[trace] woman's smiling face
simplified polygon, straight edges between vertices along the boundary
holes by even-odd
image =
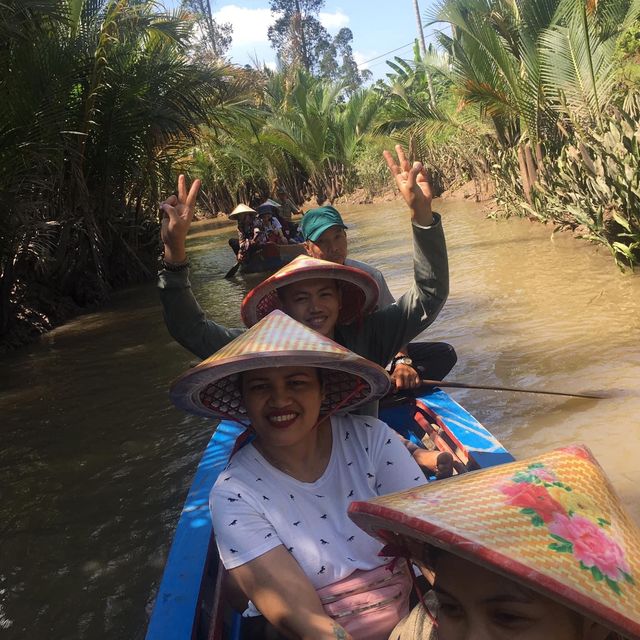
[[[313,367],[290,366],[257,369],[244,373],[241,379],[242,400],[258,438],[272,446],[287,446],[296,444],[308,437],[318,421],[323,397],[322,385],[317,369]]]
[[[449,553],[443,552],[437,554],[434,566],[436,576],[435,589],[437,600],[438,640],[603,640],[608,632],[599,625],[587,621],[583,616],[561,604],[527,589],[508,579]]]

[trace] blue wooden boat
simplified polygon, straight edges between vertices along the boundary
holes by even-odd
[[[221,582],[223,572],[218,560],[208,507],[208,495],[219,474],[226,466],[235,441],[243,429],[237,423],[222,421],[217,428],[202,457],[180,518],[146,635],[146,640],[235,640],[239,635],[242,618],[224,604]],[[451,452],[456,460],[470,470],[478,469],[513,461],[513,457],[494,436],[447,394],[439,389],[433,389],[416,396],[394,398],[382,403],[380,417],[402,435],[417,443],[424,442],[440,450]]]

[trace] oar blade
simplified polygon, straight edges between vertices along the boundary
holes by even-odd
[[[239,268],[241,263],[238,260],[225,275],[224,278],[227,279],[233,277]]]

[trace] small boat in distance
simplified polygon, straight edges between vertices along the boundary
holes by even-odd
[[[219,474],[226,466],[237,438],[245,430],[239,423],[220,421],[202,457],[179,520],[146,635],[146,640],[235,640],[239,638],[243,618],[226,604],[222,584],[223,567],[219,562],[208,506],[209,493]],[[405,437],[426,448],[450,452],[458,465],[469,471],[514,461],[513,457],[490,432],[441,389],[433,388],[415,395],[389,397],[381,401],[380,418]]]
[[[272,243],[267,243],[255,251],[247,261],[240,264],[239,269],[239,273],[246,274],[268,272],[274,272],[298,256],[305,253],[304,243],[284,245]]]

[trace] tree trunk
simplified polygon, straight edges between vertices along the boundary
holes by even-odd
[[[529,178],[530,188],[536,184],[537,180],[537,170],[536,166],[531,149],[529,142],[525,146],[525,156],[527,167],[528,174]]]
[[[10,324],[10,296],[14,281],[14,260],[8,255],[4,257],[0,271],[0,336],[5,335],[8,331]]]
[[[517,151],[518,161],[524,194],[526,199],[529,204],[531,204],[531,192],[529,176],[523,148],[523,145],[520,144]]]
[[[424,64],[424,60],[426,56],[426,45],[424,36],[424,32],[420,15],[419,3],[418,0],[413,0],[414,9],[416,17],[419,44]],[[430,98],[430,103],[432,108],[435,108],[435,94],[431,74],[425,65],[425,70]]]
[[[303,18],[302,13],[300,7],[299,0],[295,0],[296,12],[297,20],[299,28],[299,34],[301,45],[303,60],[303,65],[308,74],[310,71],[310,63],[305,36]]]
[[[543,168],[543,161],[544,155],[542,146],[540,142],[539,141],[536,145],[536,159],[539,170]]]

